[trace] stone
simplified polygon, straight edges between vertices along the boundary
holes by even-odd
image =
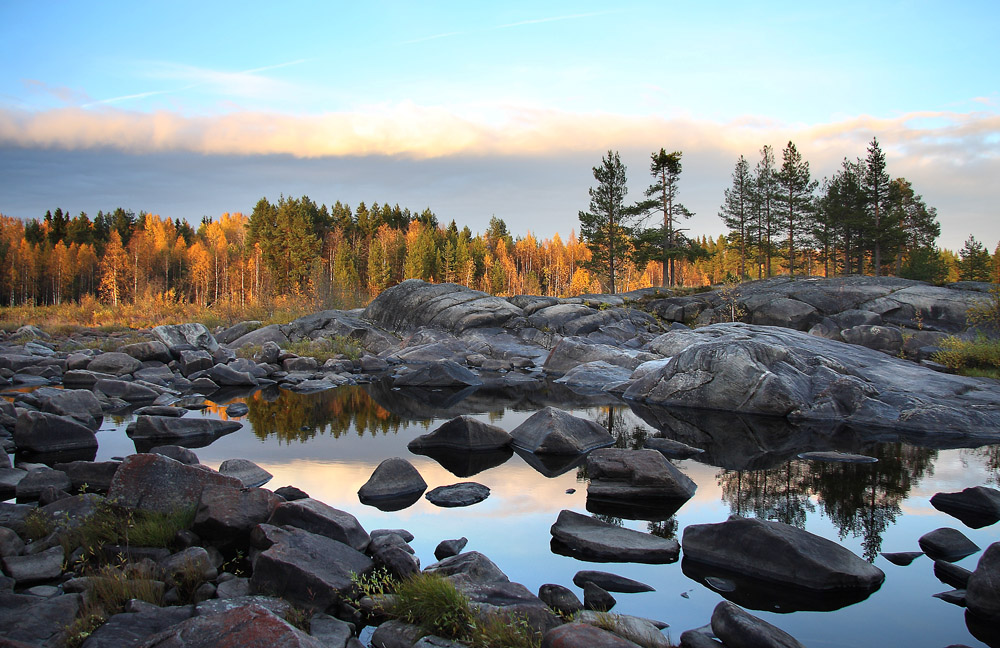
[[[654,437],[648,438],[644,441],[644,448],[652,449],[658,451],[666,457],[672,459],[686,459],[705,453],[704,449],[694,447],[672,439]]]
[[[108,397],[121,399],[130,403],[138,403],[154,401],[161,393],[147,386],[130,381],[109,379],[100,379],[93,386],[94,390]]]
[[[960,607],[966,607],[966,597],[967,593],[965,589],[955,589],[947,591],[933,594],[933,597]]]
[[[993,488],[982,486],[968,488],[956,493],[938,493],[931,497],[930,503],[935,508],[958,519],[971,528],[977,529],[994,524],[1000,520],[1000,491]]]
[[[197,506],[203,487],[210,485],[219,485],[238,489],[243,487],[240,481],[203,467],[189,466],[159,454],[136,454],[126,457],[115,474],[108,492],[108,499],[124,506],[163,513],[170,513]]]
[[[504,582],[509,582],[509,579],[498,566],[487,557],[479,552],[472,551],[446,558],[425,568],[425,572],[438,574],[455,582],[489,583]]]
[[[9,556],[2,558],[2,563],[6,574],[15,579],[19,588],[27,585],[44,582],[56,578],[62,574],[62,569],[65,556],[61,546],[56,546],[34,554]]]
[[[616,605],[617,601],[610,593],[597,584],[591,581],[585,581],[582,587],[584,594],[584,609],[589,610],[605,612],[611,609]]]
[[[227,416],[231,418],[236,418],[244,416],[249,413],[249,406],[245,403],[239,402],[235,402],[228,405],[225,411]]]
[[[557,627],[547,632],[542,639],[541,648],[638,648],[638,644],[632,642],[608,631],[586,623],[572,622]]]
[[[187,578],[192,574],[201,580],[213,580],[218,576],[218,572],[205,548],[198,546],[192,546],[170,555],[158,562],[166,577],[169,585],[174,586],[178,585],[177,581],[179,577]]]
[[[419,573],[420,569],[420,561],[416,557],[412,548],[403,537],[396,534],[388,533],[373,537],[367,551],[370,556],[379,564],[387,568],[392,575],[400,579],[408,578]]]
[[[870,456],[830,451],[818,451],[816,452],[806,452],[797,454],[797,458],[805,460],[826,462],[833,463],[847,463],[858,464],[877,463],[878,459]]]
[[[660,625],[667,626],[644,618],[621,614],[610,614],[584,610],[573,620],[585,623],[589,623],[599,627],[610,624],[612,628],[610,631],[619,636],[646,648],[671,648],[672,644],[662,632]]]
[[[142,362],[157,361],[164,363],[169,363],[173,359],[167,346],[163,342],[157,341],[149,341],[125,345],[119,348],[118,351],[129,355]]]
[[[881,555],[887,560],[893,564],[900,566],[908,566],[917,558],[923,555],[923,552],[883,552]]]
[[[464,482],[456,484],[438,487],[430,491],[425,495],[426,499],[437,506],[444,507],[461,507],[473,505],[486,499],[489,495],[490,489],[482,484],[471,482]]]
[[[145,648],[214,648],[218,646],[266,646],[276,648],[321,648],[325,644],[292,626],[286,621],[260,605],[250,604],[214,614],[195,616],[150,637],[141,645]]]
[[[178,407],[161,405],[148,405],[136,409],[132,412],[137,416],[143,415],[180,418],[187,414],[188,410],[182,407]]]
[[[22,648],[29,646],[56,647],[66,645],[63,639],[64,629],[72,625],[82,606],[82,596],[78,594],[67,594],[50,598],[45,598],[0,591],[0,643],[11,648]]]
[[[268,524],[276,526],[290,526],[321,535],[345,544],[359,551],[365,551],[371,538],[355,517],[349,513],[329,506],[317,500],[307,498],[278,504],[268,520]]]
[[[409,279],[389,288],[376,297],[363,312],[363,318],[393,331],[407,331],[426,328],[439,328],[458,334],[469,328],[500,327],[515,318],[523,316],[522,311],[507,300],[451,283],[432,284],[416,279]]]
[[[583,390],[590,389],[601,391],[608,389],[612,385],[623,383],[631,377],[633,369],[612,364],[605,361],[601,360],[582,363],[570,369],[561,377],[554,382]]]
[[[567,412],[551,407],[545,407],[531,416],[511,432],[514,446],[535,454],[573,455],[585,453],[594,449],[614,444],[614,438],[597,423],[571,415]]]
[[[253,488],[261,486],[269,481],[274,476],[268,472],[249,460],[243,459],[227,459],[220,464],[219,471],[222,474],[237,478],[248,488]]]
[[[958,530],[945,527],[927,533],[919,538],[918,543],[923,552],[935,560],[943,560],[949,562],[955,562],[979,551],[980,547],[973,542]]]
[[[723,648],[723,644],[715,640],[711,634],[711,630],[710,627],[688,630],[682,633],[680,637],[680,648]]]
[[[175,445],[162,445],[153,447],[149,451],[150,454],[159,454],[168,457],[186,465],[199,465],[200,461],[196,454],[190,449]]]
[[[252,534],[254,545],[263,550],[254,558],[251,585],[252,590],[272,593],[310,610],[323,611],[353,587],[352,575],[365,576],[374,566],[370,558],[345,544],[332,539],[293,527],[278,528],[269,524],[258,525]]]
[[[68,475],[61,471],[46,468],[29,471],[18,483],[16,487],[16,495],[18,502],[25,502],[38,500],[41,494],[46,488],[54,487],[60,490],[66,491],[72,488],[72,483]]]
[[[970,576],[966,588],[966,605],[970,612],[983,619],[995,623],[1000,620],[1000,542],[993,542],[983,553],[975,569]]]
[[[551,351],[542,366],[547,373],[555,375],[562,375],[581,365],[590,364],[596,367],[607,365],[621,368],[629,373],[645,361],[657,359],[655,355],[611,345],[595,343],[583,338],[565,337]],[[613,372],[616,377],[624,374],[621,372]],[[604,363],[604,365],[593,365],[598,362]]]
[[[780,327],[803,331],[807,330],[821,320],[821,316],[818,310],[813,306],[798,300],[784,297],[779,297],[766,300],[760,307],[752,309],[751,318],[752,324]]]
[[[40,387],[30,394],[39,409],[44,412],[73,418],[94,430],[98,428],[103,416],[103,411],[101,404],[92,391],[81,389],[58,389],[50,387]]]
[[[844,590],[874,591],[880,587],[884,579],[883,572],[839,544],[784,523],[748,518],[733,518],[722,523],[691,525],[685,528],[682,541],[686,561],[699,563],[768,582],[788,584],[807,590],[832,593]]]
[[[27,471],[19,469],[9,468],[0,468],[0,501],[6,500],[16,496],[16,489],[19,482],[27,475]]]
[[[389,620],[378,625],[371,636],[371,647],[376,648],[411,648],[428,633],[418,626],[398,620]]]
[[[354,638],[354,625],[327,614],[317,613],[312,616],[309,621],[309,634],[328,648],[345,648],[349,640]]]
[[[199,323],[188,323],[177,325],[163,325],[152,328],[152,332],[155,337],[173,351],[176,347],[192,346],[197,349],[213,352],[219,348],[219,344],[205,326]]]
[[[54,468],[63,472],[70,478],[72,489],[100,493],[106,493],[109,488],[115,472],[119,466],[119,461],[73,461],[72,462],[60,463],[55,464]]]
[[[119,648],[123,646],[138,646],[146,639],[192,617],[194,613],[194,607],[190,605],[182,606],[159,607],[150,604],[114,615],[92,632],[85,642],[88,648]]]
[[[469,386],[479,386],[484,383],[479,377],[467,368],[452,360],[441,360],[421,365],[407,370],[397,375],[394,379],[393,384],[398,387],[451,388],[461,388]]]
[[[443,560],[462,553],[462,549],[469,543],[469,539],[464,536],[453,540],[442,540],[434,549],[434,560]]]
[[[275,490],[275,494],[280,496],[287,501],[294,501],[309,498],[309,495],[300,489],[291,485],[281,487]]]
[[[858,345],[893,355],[897,355],[901,352],[903,345],[903,339],[902,332],[897,327],[868,325],[859,325],[841,330],[840,335],[844,342]]]
[[[98,444],[94,431],[89,427],[70,417],[38,411],[22,411],[18,417],[13,433],[13,438],[19,452],[38,453],[52,453],[83,450],[87,451],[96,450]]]
[[[281,501],[279,497],[267,490],[258,488],[238,489],[226,486],[208,485],[202,489],[198,507],[191,530],[204,539],[228,543],[245,542],[256,525],[267,521]]]
[[[538,597],[547,605],[557,613],[565,617],[570,617],[583,609],[583,604],[573,591],[561,585],[555,584],[544,584],[539,587]]]
[[[762,646],[777,648],[804,648],[803,645],[786,632],[767,622],[746,612],[738,606],[728,601],[721,601],[713,611],[711,623],[713,632],[727,648],[756,648]]]
[[[573,580],[574,584],[582,588],[586,582],[593,582],[605,590],[611,592],[634,593],[656,591],[653,587],[641,582],[611,573],[601,571],[587,570],[583,570],[574,575]]]
[[[672,464],[660,453],[654,450],[631,450],[615,448],[596,449],[588,455],[586,465],[590,483],[588,487],[588,498],[607,501],[641,499],[645,505],[651,500],[663,499],[683,502],[691,498],[697,487],[695,483]]]
[[[107,352],[94,357],[87,366],[88,371],[111,374],[117,376],[122,376],[127,375],[141,368],[142,364],[141,361],[125,353],[117,352]]]
[[[634,562],[654,564],[670,563],[678,559],[680,546],[677,540],[664,538],[616,526],[595,518],[563,509],[550,530],[553,540],[553,550],[593,562]]]
[[[946,561],[935,560],[934,563],[934,575],[943,583],[958,589],[965,589],[972,572],[965,568]]]
[[[384,502],[389,508],[383,510],[400,510],[392,507],[396,504],[406,503],[398,508],[404,508],[417,500],[428,486],[417,470],[409,461],[396,457],[384,460],[378,465],[369,479],[357,492],[362,503],[375,503]]]
[[[231,421],[222,421],[217,419],[188,417],[181,418],[152,416],[139,416],[133,425],[128,426],[127,433],[130,438],[147,442],[156,441],[178,440],[188,443],[203,441],[211,441],[242,428],[242,423]]]
[[[411,441],[407,447],[412,451],[416,451],[434,448],[444,448],[465,451],[487,451],[505,448],[511,444],[512,438],[505,430],[468,415],[461,415],[448,421],[429,434],[419,436]]]
[[[25,543],[15,531],[6,527],[0,526],[0,558],[18,555],[22,553],[25,547]]]

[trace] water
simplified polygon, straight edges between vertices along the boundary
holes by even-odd
[[[758,596],[736,602],[758,608],[752,612],[788,632],[807,646],[907,645],[911,647],[961,644],[984,646],[968,630],[963,609],[931,597],[950,588],[934,578],[931,560],[923,556],[904,568],[889,563],[878,552],[915,551],[920,535],[944,526],[958,528],[982,548],[1000,539],[1000,525],[974,530],[929,505],[931,495],[996,482],[1000,476],[1000,447],[958,448],[962,441],[903,438],[883,432],[793,427],[784,423],[692,411],[634,410],[601,396],[581,396],[555,389],[514,395],[397,392],[382,384],[301,395],[274,389],[243,398],[251,408],[243,429],[196,451],[203,463],[215,467],[228,458],[250,459],[275,475],[268,488],[295,485],[321,501],[354,514],[366,529],[405,527],[416,536],[412,544],[423,566],[434,562],[433,551],[440,540],[467,536],[467,549],[485,553],[514,580],[535,591],[546,582],[572,587],[572,576],[582,568],[610,571],[653,585],[655,593],[615,594],[618,612],[660,619],[672,625],[667,634],[677,643],[681,631],[705,625],[722,595],[686,575],[681,563],[658,565],[588,563],[552,553],[549,529],[562,508],[587,514],[586,481],[581,467],[543,467],[548,477],[515,453],[503,463],[468,476],[477,467],[445,460],[458,477],[433,459],[408,452],[406,443],[460,413],[469,413],[510,431],[543,405],[562,402],[563,408],[609,427],[622,447],[640,447],[644,438],[662,429],[667,436],[707,449],[705,459],[674,462],[699,485],[696,494],[669,519],[652,522],[618,518],[605,512],[600,517],[630,528],[680,538],[687,525],[720,522],[735,514],[781,520],[838,542],[872,561],[887,574],[883,586],[864,600],[831,611],[789,610],[812,605],[798,597],[776,603]],[[422,499],[407,509],[388,513],[360,503],[356,493],[380,461],[393,455],[411,460],[430,488],[470,480],[487,485],[492,493],[485,502],[466,508],[439,508]],[[123,429],[133,417],[107,418],[98,435],[100,460],[136,451]],[[819,463],[796,459],[798,452],[831,449],[879,457],[876,464]],[[226,417],[222,400],[188,416]],[[978,553],[956,563],[972,571],[980,558]]]

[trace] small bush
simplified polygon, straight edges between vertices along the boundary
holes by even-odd
[[[412,624],[418,625],[431,633],[449,638],[461,638],[468,634],[473,624],[473,617],[468,598],[457,590],[451,582],[436,574],[426,572],[417,574],[398,583],[387,613]]]
[[[940,350],[933,355],[932,359],[964,375],[974,375],[1000,378],[1000,340],[979,336],[974,340],[968,341],[950,337],[942,341]]]
[[[468,643],[475,648],[540,648],[542,635],[529,625],[527,621],[521,616],[498,613],[478,618]]]
[[[297,355],[313,357],[321,364],[330,359],[342,356],[352,360],[357,360],[363,355],[364,349],[357,341],[346,336],[332,336],[313,340],[305,340],[289,344],[286,350]]]

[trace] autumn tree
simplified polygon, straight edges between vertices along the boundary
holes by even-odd
[[[121,236],[117,230],[111,230],[109,240],[99,264],[100,282],[100,292],[105,301],[110,302],[113,306],[117,306],[124,301],[127,295],[129,275],[129,257],[122,243]]]

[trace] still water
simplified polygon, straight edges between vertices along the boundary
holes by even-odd
[[[385,385],[369,385],[301,395],[275,389],[213,403],[188,415],[225,418],[225,405],[238,399],[250,405],[243,429],[195,450],[202,462],[215,468],[228,458],[247,458],[275,475],[268,488],[295,485],[321,501],[354,514],[366,529],[405,527],[416,536],[412,544],[423,566],[434,562],[433,549],[442,540],[466,536],[467,549],[485,553],[512,579],[534,591],[547,582],[573,587],[572,576],[581,569],[608,570],[652,585],[656,592],[620,594],[614,611],[659,619],[672,625],[666,632],[675,643],[683,630],[705,625],[722,595],[685,574],[682,565],[592,564],[552,553],[549,529],[562,508],[587,513],[585,473],[580,466],[540,465],[514,453],[471,462],[468,457],[431,458],[410,453],[406,443],[458,414],[470,414],[511,431],[543,404],[553,404],[608,427],[621,447],[641,447],[645,437],[662,434],[708,450],[698,459],[673,462],[699,485],[695,495],[667,520],[631,520],[603,510],[598,517],[631,528],[680,539],[686,525],[721,522],[734,514],[784,521],[840,543],[885,571],[885,583],[866,599],[828,612],[806,601],[743,598],[736,601],[811,647],[895,645],[941,647],[953,644],[984,646],[967,628],[964,609],[931,597],[950,588],[933,576],[932,561],[923,555],[906,568],[890,564],[879,552],[916,551],[918,537],[941,526],[959,529],[983,549],[1000,538],[1000,524],[974,530],[929,505],[931,495],[977,485],[996,485],[1000,476],[1000,446],[965,448],[927,438],[906,438],[870,431],[795,428],[785,423],[692,411],[674,412],[644,410],[598,396],[579,396],[552,388],[544,394],[509,395],[395,391]],[[490,498],[469,508],[440,508],[423,499],[402,511],[386,512],[361,504],[356,493],[382,459],[395,456],[410,460],[431,488],[466,481],[477,481],[491,488]],[[123,430],[133,416],[107,417],[98,435],[100,460],[136,452]],[[809,450],[838,450],[878,457],[873,464],[820,463],[798,459],[795,455]],[[956,563],[972,571],[980,552]]]

